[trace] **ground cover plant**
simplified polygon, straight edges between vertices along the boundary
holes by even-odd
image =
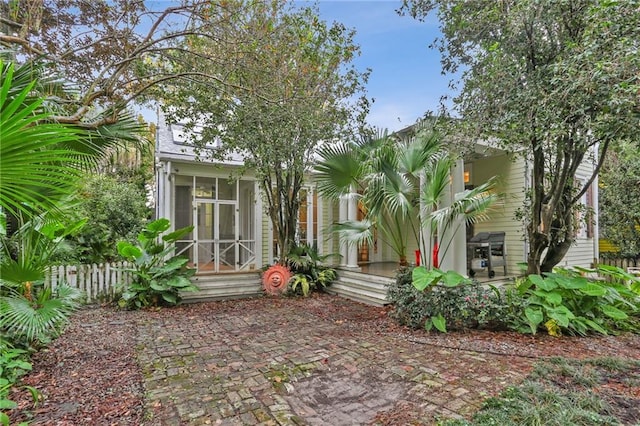
[[[563,358],[553,358],[539,361],[530,375],[522,384],[509,387],[498,396],[487,400],[480,411],[476,413],[470,421],[450,420],[441,422],[441,426],[463,426],[516,425],[528,426],[541,425],[557,426],[578,425],[625,425],[636,424],[640,419],[640,408],[637,404],[638,390],[640,383],[640,362],[612,357],[581,360],[571,360]]]
[[[389,287],[388,298],[395,306],[390,315],[402,324],[415,328],[425,327],[428,331],[433,327],[443,332],[449,329],[478,328],[507,329],[512,306],[507,305],[496,288],[484,286],[475,281],[467,279],[454,272],[445,272],[435,269],[429,271],[424,268],[401,268],[398,273],[395,282]]]
[[[632,331],[636,332],[640,330],[640,280],[618,268],[605,266],[594,270],[558,268],[554,273],[547,273],[542,276],[533,274],[521,281],[516,290],[527,302],[524,314],[531,333],[535,334],[539,328],[544,328],[550,335],[559,335],[564,333],[585,335],[590,332],[597,332],[602,334],[613,333],[620,331]],[[598,273],[600,278],[588,278],[582,275],[586,273]],[[526,331],[519,327],[520,331]]]

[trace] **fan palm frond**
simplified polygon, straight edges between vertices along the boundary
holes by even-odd
[[[27,297],[14,291],[8,296],[0,297],[0,328],[20,338],[24,338],[31,342],[40,338],[45,338],[58,335],[62,325],[68,321],[68,316],[78,305],[80,298],[78,290],[69,288],[62,285],[54,294],[49,288],[42,289],[36,300],[31,300]]]
[[[36,82],[25,85],[17,94],[10,89],[14,86],[13,73],[13,65],[6,66],[0,62],[0,66],[4,71],[4,78],[0,92],[0,134],[2,141],[0,148],[0,206],[16,216],[21,212],[29,215],[36,211],[41,211],[55,209],[57,201],[74,190],[81,174],[78,166],[85,160],[85,155],[79,152],[58,148],[62,144],[74,142],[80,137],[77,131],[65,126],[54,124],[39,124],[49,116],[38,112],[42,103],[41,99],[27,101]],[[13,93],[11,98],[8,93]]]
[[[357,184],[361,177],[362,173],[362,163],[358,157],[358,152],[354,150],[354,146],[346,143],[325,144],[318,150],[319,160],[315,166],[316,178],[318,185],[318,190],[321,195],[331,199],[338,199],[351,191],[353,186]]]

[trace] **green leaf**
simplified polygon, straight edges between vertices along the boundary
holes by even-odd
[[[593,296],[598,297],[603,296],[607,293],[606,289],[602,286],[592,282],[586,284],[583,288],[579,289],[579,291],[589,296]]]
[[[431,330],[433,327],[433,322],[430,318],[426,320],[425,319],[424,329],[427,331],[431,331]]]
[[[162,294],[162,298],[169,303],[173,305],[177,304],[178,303],[176,295],[172,293],[168,292],[163,292]]]
[[[602,305],[601,307],[600,305],[600,310],[606,315],[611,318],[619,320],[627,319],[628,315],[623,311],[613,306],[609,305]]]
[[[442,278],[443,284],[448,287],[455,287],[461,284],[465,284],[471,282],[469,280],[457,272],[450,270],[445,273]]]
[[[150,284],[150,288],[153,290],[160,292],[163,292],[169,290],[169,286],[168,286],[163,283],[159,282],[155,280],[152,280]]]
[[[594,321],[588,318],[580,317],[585,324],[586,324],[594,330],[604,335],[608,334],[607,330]]]
[[[537,327],[540,323],[542,323],[544,317],[541,309],[537,309],[529,307],[528,306],[525,310],[525,315],[530,324]]]
[[[170,222],[168,219],[164,218],[160,218],[156,220],[149,223],[146,227],[149,231],[151,231],[157,235],[169,229],[170,227]]]
[[[9,410],[17,408],[17,403],[13,401],[6,399],[0,399],[0,410]],[[0,419],[2,419],[1,416]]]
[[[172,287],[180,289],[191,286],[192,285],[191,281],[187,278],[183,276],[174,276],[166,282],[166,285]]]
[[[443,333],[447,333],[446,326],[446,321],[442,314],[438,314],[437,316],[431,318],[432,321],[435,328],[439,331]]]
[[[577,289],[581,289],[588,285],[589,281],[583,277],[566,277],[558,275],[555,281],[561,288],[573,290]]]
[[[534,274],[532,274],[527,276],[528,281],[529,281],[536,286],[539,286],[543,284],[544,280],[540,275]]]
[[[137,247],[125,241],[122,241],[117,244],[117,249],[119,254],[124,257],[128,259],[136,259],[142,257],[142,251]]]
[[[557,306],[562,303],[562,296],[559,292],[555,291],[551,291],[553,292],[545,293],[543,297],[546,301],[554,306]]]
[[[549,308],[545,311],[549,317],[555,320],[560,326],[564,327],[568,327],[570,320],[574,319],[575,315],[565,306],[561,305],[553,308]]]
[[[549,291],[553,290],[559,286],[550,278],[543,278],[538,275],[533,274],[528,276],[529,280],[539,289],[546,290],[544,291]]]
[[[427,270],[424,266],[420,266],[413,269],[412,274],[412,282],[415,288],[421,291],[423,291],[428,287],[436,284],[441,279],[443,275],[442,271],[435,269]]]
[[[193,231],[194,227],[195,226],[188,226],[190,227],[181,228],[163,236],[162,240],[168,243],[171,243],[181,239],[181,237],[182,237],[188,234]]]
[[[527,320],[527,324],[531,333],[535,335],[537,331],[539,325],[543,319],[543,315],[542,311],[538,308],[527,307],[525,310],[525,316]],[[524,327],[523,330],[524,332]]]

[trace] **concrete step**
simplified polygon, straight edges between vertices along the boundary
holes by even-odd
[[[253,297],[258,296],[263,294],[262,286],[259,275],[255,273],[249,274],[229,274],[207,275],[198,275],[192,278],[194,283],[201,289],[196,292],[188,292],[180,293],[185,303],[212,300],[216,300]]]
[[[334,282],[331,286],[327,287],[326,291],[331,294],[335,295],[367,304],[377,306],[383,306],[389,303],[386,299],[386,294],[382,294],[377,292],[372,292],[346,285],[336,282]]]
[[[362,281],[373,284],[379,284],[384,286],[395,281],[395,279],[389,277],[374,275],[367,274],[360,272],[344,270],[338,270],[337,272],[339,278],[345,281]]]
[[[370,275],[357,272],[340,270],[337,279],[332,285],[327,288],[327,292],[347,298],[376,306],[382,306],[389,303],[386,299],[388,285],[393,282],[392,278]]]
[[[360,278],[339,276],[336,281],[341,283],[350,285],[356,288],[360,288],[372,291],[386,294],[388,286],[392,282],[390,281],[385,283],[379,282],[374,282],[370,281],[366,278]]]

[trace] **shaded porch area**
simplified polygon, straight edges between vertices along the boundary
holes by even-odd
[[[372,262],[359,265],[360,271],[357,271],[364,275],[368,275],[395,279],[398,268],[397,262]],[[504,274],[502,266],[495,268],[496,275],[492,278],[489,277],[488,270],[484,272],[476,272],[474,279],[481,283],[489,283],[493,284],[511,281],[518,276],[514,274]]]

